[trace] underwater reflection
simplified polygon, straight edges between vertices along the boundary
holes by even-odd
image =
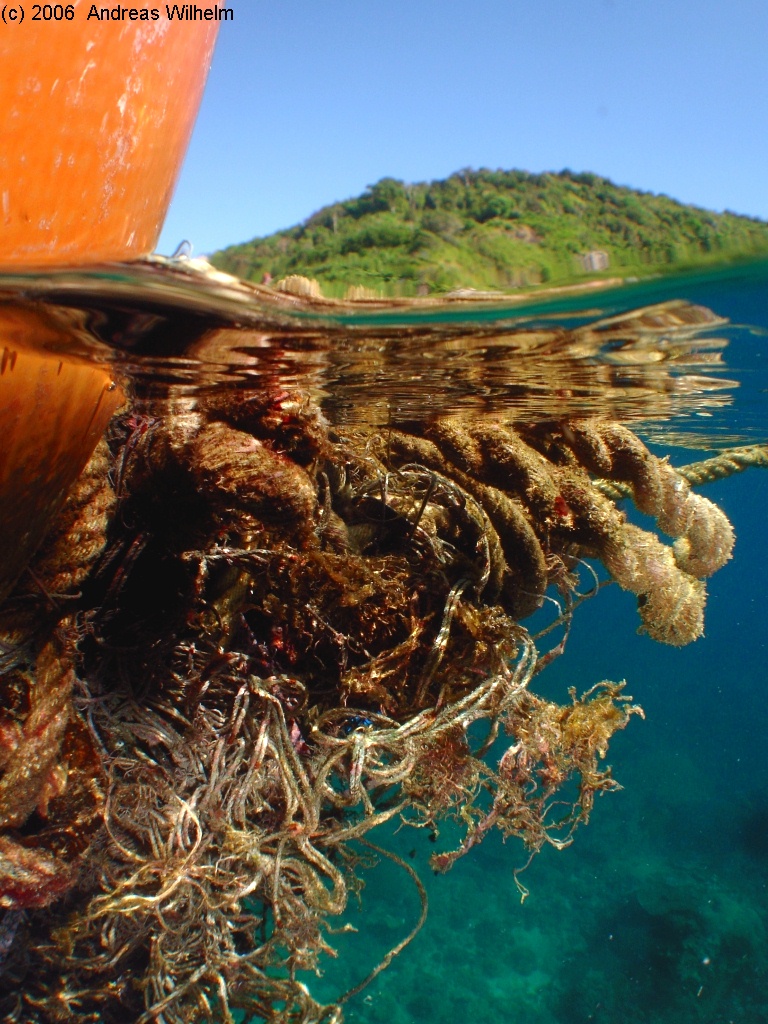
[[[608,415],[626,422],[659,422],[710,414],[731,404],[737,382],[723,377],[726,321],[704,306],[674,300],[617,316],[590,318],[576,326],[543,325],[511,310],[466,303],[431,308],[431,319],[406,308],[392,310],[385,320],[364,304],[325,302],[319,307],[297,297],[231,279],[195,262],[156,261],[98,270],[0,278],[0,297],[45,300],[47,314],[70,336],[69,350],[127,373],[134,393],[157,399],[170,387],[175,397],[232,389],[286,388],[298,390],[321,405],[330,422],[382,426],[398,421],[422,421],[438,415],[483,413],[529,423],[558,416]]]

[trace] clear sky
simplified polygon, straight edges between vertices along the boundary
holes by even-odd
[[[716,210],[727,209],[768,219],[768,2],[761,0],[341,0],[227,0],[235,21],[223,23],[197,125],[158,248],[168,254],[186,237],[197,255],[293,225],[328,203],[354,196],[385,175],[412,182],[442,178],[461,168],[592,171],[624,184]]]

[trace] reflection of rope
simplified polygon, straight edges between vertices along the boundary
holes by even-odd
[[[712,458],[696,462],[677,468],[677,473],[685,479],[692,486],[698,486],[731,476],[752,467],[768,468],[768,444],[758,444],[729,449]],[[604,494],[612,500],[631,497],[633,492],[629,484],[599,479],[594,481],[595,486]]]

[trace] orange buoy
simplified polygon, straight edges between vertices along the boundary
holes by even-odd
[[[125,10],[147,11],[147,20],[115,19],[110,12],[124,8],[75,0],[67,4],[28,4],[3,8],[7,21],[12,7],[17,17],[3,25],[0,38],[0,268],[82,264],[135,258],[151,252],[156,244],[197,113],[216,36],[218,20],[169,20],[165,3],[153,8],[135,0]],[[178,11],[185,5],[167,5]],[[17,19],[23,5],[23,22]]]

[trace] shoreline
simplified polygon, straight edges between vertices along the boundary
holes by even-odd
[[[244,284],[266,300],[299,300],[302,305],[327,310],[359,310],[374,311],[392,309],[431,309],[456,305],[467,305],[504,306],[526,302],[540,297],[545,300],[557,296],[604,290],[618,287],[626,283],[626,279],[618,276],[607,278],[596,278],[572,284],[530,288],[508,293],[465,288],[439,295],[408,297],[366,297],[337,299],[313,292],[313,286],[317,288],[317,282],[297,275],[297,284],[283,288],[235,279]]]

